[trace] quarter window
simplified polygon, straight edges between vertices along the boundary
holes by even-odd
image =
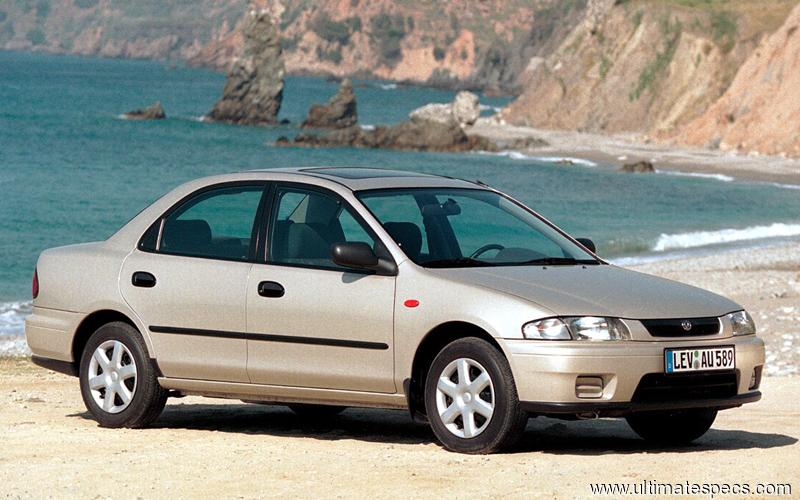
[[[254,251],[255,239],[254,227],[259,205],[264,191],[263,186],[248,186],[244,187],[226,187],[205,192],[187,201],[164,220],[159,249],[162,253],[215,258],[230,260],[247,260]]]

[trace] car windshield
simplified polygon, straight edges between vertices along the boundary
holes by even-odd
[[[597,259],[543,220],[504,196],[492,191],[480,189],[413,188],[364,191],[357,193],[358,198],[373,214],[411,260],[424,267],[480,267],[487,266],[600,264]]]

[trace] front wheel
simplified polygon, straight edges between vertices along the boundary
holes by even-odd
[[[444,447],[452,451],[475,454],[487,454],[512,446],[522,434],[529,417],[520,408],[514,380],[509,364],[503,355],[490,343],[478,338],[463,338],[450,343],[436,356],[429,370],[425,386],[425,396],[426,412],[434,433]]]
[[[627,417],[626,419],[631,428],[641,437],[647,441],[654,443],[666,445],[686,445],[699,438],[709,430],[716,418],[717,410],[709,409],[693,409],[688,410],[657,412],[648,412],[636,413]]]
[[[157,373],[148,356],[144,341],[137,329],[126,323],[114,322],[102,326],[90,337],[84,349],[81,359],[79,377],[82,396],[85,406],[102,427],[145,427],[157,418],[163,410],[167,399],[167,391],[160,386],[157,380]]]

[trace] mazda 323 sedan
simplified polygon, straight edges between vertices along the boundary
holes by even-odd
[[[206,178],[187,183],[159,199],[105,241],[51,249],[40,254],[33,282],[34,309],[26,324],[27,339],[37,365],[78,376],[85,406],[103,427],[145,427],[158,417],[169,397],[190,394],[286,405],[309,418],[331,416],[350,406],[403,408],[428,421],[444,448],[460,452],[489,453],[508,447],[521,435],[529,416],[543,415],[570,418],[624,417],[642,438],[674,444],[688,443],[708,431],[718,411],[758,400],[765,351],[752,320],[740,305],[707,291],[616,267],[599,259],[590,240],[572,238],[524,205],[482,184],[422,174],[376,169],[320,167],[247,172]]]

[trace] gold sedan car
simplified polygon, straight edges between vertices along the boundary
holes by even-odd
[[[310,418],[330,418],[348,406],[408,409],[415,418],[426,419],[445,448],[465,453],[489,453],[508,447],[520,436],[530,415],[568,418],[624,417],[643,439],[687,444],[708,431],[718,411],[758,400],[765,348],[749,315],[736,303],[701,289],[615,267],[596,257],[591,240],[574,239],[519,202],[482,184],[416,173],[376,169],[319,167],[246,172],[200,179],[178,187],[141,212],[108,240],[47,250],[39,258],[33,284],[34,309],[26,324],[26,336],[37,365],[78,376],[85,405],[103,427],[143,427],[157,419],[169,396],[191,394],[287,405]]]

